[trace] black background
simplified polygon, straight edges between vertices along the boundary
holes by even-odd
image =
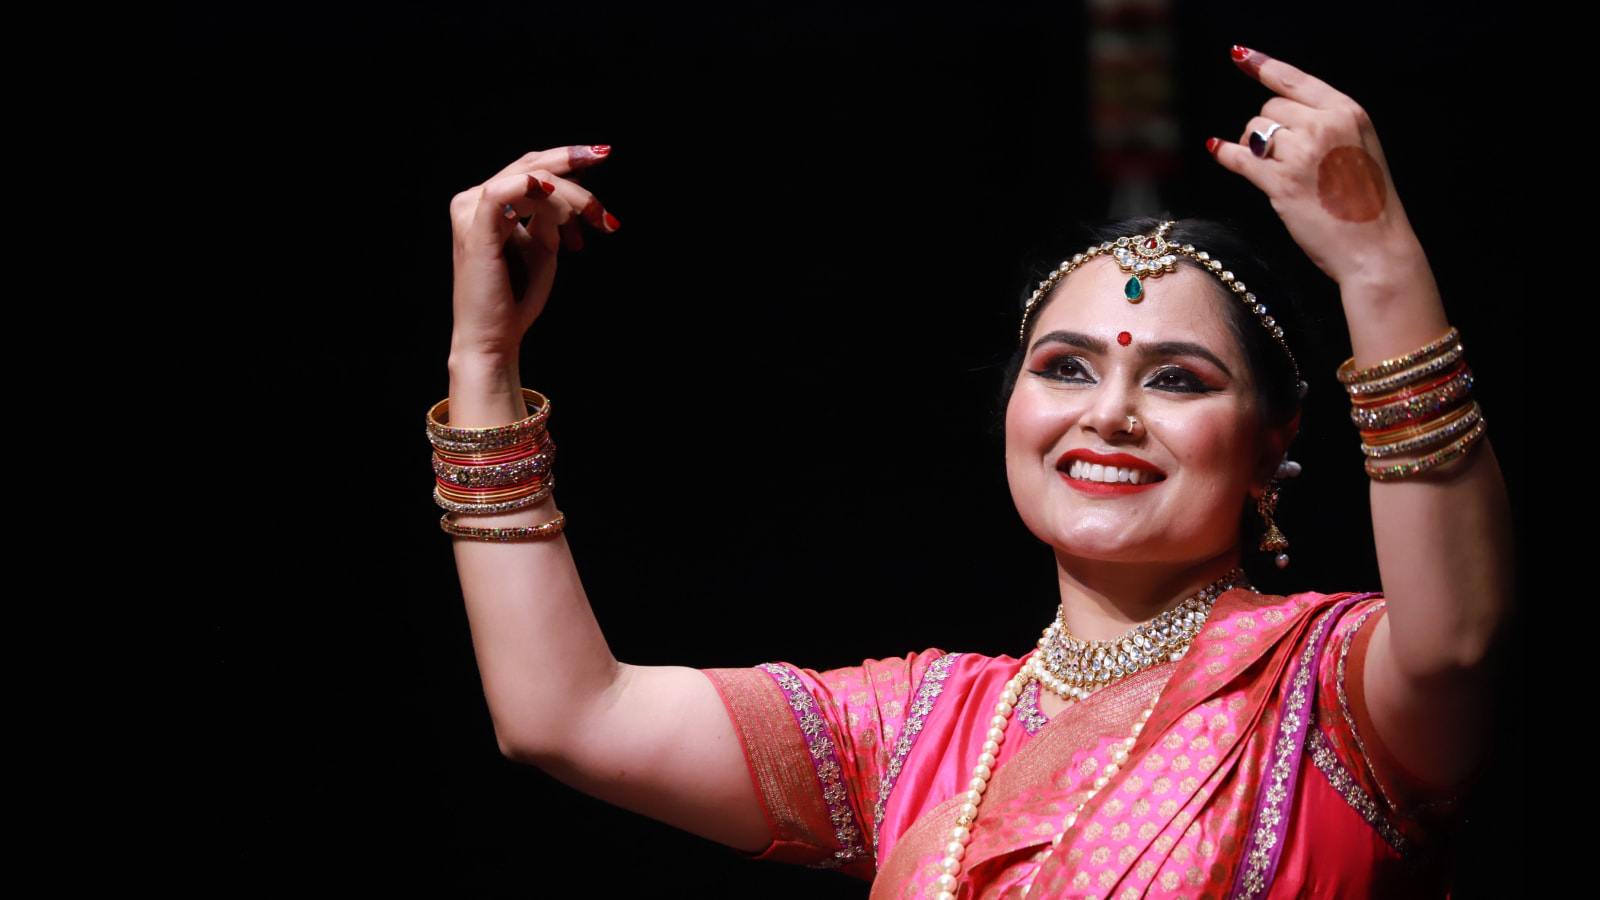
[[[845,4],[645,7],[595,3],[577,7],[472,5],[449,15],[404,5],[189,13],[180,30],[173,89],[188,137],[174,158],[194,187],[226,198],[187,263],[253,318],[251,329],[205,347],[218,398],[248,399],[261,516],[215,571],[214,627],[201,689],[223,735],[206,788],[211,884],[229,894],[298,886],[460,896],[539,895],[568,877],[601,894],[655,890],[672,896],[865,896],[865,888],[834,875],[741,861],[728,851],[589,800],[498,757],[474,667],[447,540],[436,529],[421,415],[446,389],[450,278],[448,200],[529,148],[606,141],[616,149],[588,181],[624,226],[564,260],[551,306],[524,346],[524,382],[553,398],[568,535],[615,655],[630,662],[736,667],[778,658],[820,669],[927,647],[1020,655],[1048,620],[1055,600],[1051,555],[1017,521],[1002,473],[998,380],[1031,266],[1075,251],[1074,224],[1103,218],[1109,198],[1089,158],[1086,10],[1074,4],[860,10]],[[1507,176],[1502,111],[1517,71],[1504,21],[1438,17],[1366,1],[1335,6],[1241,2],[1182,6],[1173,23],[1180,173],[1161,192],[1171,212],[1226,218],[1258,233],[1268,256],[1295,257],[1262,195],[1206,156],[1205,137],[1235,138],[1267,94],[1228,63],[1229,44],[1256,46],[1322,77],[1366,106],[1469,352],[1514,500],[1519,502],[1521,320],[1503,304],[1531,273],[1499,250],[1521,186]],[[1292,339],[1313,387],[1296,455],[1307,469],[1282,502],[1294,563],[1285,573],[1253,559],[1256,583],[1278,591],[1376,589],[1364,474],[1333,371],[1348,345],[1328,281],[1296,262],[1310,328]],[[1459,897],[1504,893],[1502,861],[1518,857],[1519,790],[1498,762],[1487,770],[1467,816]],[[1516,758],[1514,732],[1502,724],[1499,759]]]

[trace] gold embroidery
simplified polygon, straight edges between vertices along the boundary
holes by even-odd
[[[1170,733],[1162,742],[1163,746],[1170,750],[1176,750],[1183,746],[1183,737],[1176,733]]]
[[[1159,881],[1162,887],[1169,891],[1174,891],[1180,886],[1180,878],[1175,872],[1166,872],[1160,876]]]
[[[1084,849],[1075,847],[1067,854],[1066,860],[1069,865],[1075,865],[1082,861],[1084,854]]]
[[[1102,846],[1096,848],[1090,855],[1090,862],[1097,866],[1102,866],[1106,864],[1109,859],[1109,848]]]
[[[1227,751],[1237,740],[1237,736],[1232,733],[1225,733],[1217,739],[1217,745],[1220,750]]]
[[[1192,776],[1183,778],[1179,783],[1179,792],[1186,794],[1192,794],[1198,787],[1199,781]]]
[[[1100,766],[1099,761],[1093,757],[1089,757],[1079,764],[1078,769],[1079,776],[1086,777],[1096,774]]]
[[[1236,695],[1229,698],[1227,702],[1227,708],[1231,711],[1236,712],[1244,708],[1246,702],[1243,696]]]
[[[1393,812],[1398,808],[1393,799],[1389,797],[1381,780],[1377,778],[1376,773],[1358,730],[1348,702],[1346,687],[1346,661],[1353,639],[1369,616],[1386,607],[1386,601],[1382,601],[1362,614],[1346,632],[1341,643],[1337,660],[1336,677],[1336,696],[1351,737],[1359,753],[1361,762],[1371,781],[1377,788],[1379,795]]]
[[[1152,792],[1158,795],[1166,793],[1170,791],[1172,786],[1171,779],[1166,776],[1159,776],[1152,784]]]
[[[1190,742],[1189,747],[1191,751],[1202,751],[1208,749],[1210,745],[1210,739],[1204,735],[1198,735]]]
[[[1175,801],[1171,800],[1162,801],[1157,813],[1163,818],[1170,819],[1177,810],[1177,805]]]
[[[1200,758],[1198,765],[1202,771],[1208,771],[1214,767],[1217,763],[1217,757],[1208,754]]]
[[[881,870],[880,835],[889,797],[927,717],[941,694],[951,666],[961,654],[949,654],[934,661],[925,672],[915,700],[912,704],[909,718],[904,722],[898,740],[894,739],[891,730],[885,728],[885,741],[893,741],[894,751],[884,775],[884,785],[878,796],[874,807],[873,828],[873,858]],[[904,683],[905,690],[909,691],[909,683]]]
[[[1128,776],[1122,790],[1131,795],[1136,794],[1142,790],[1144,783],[1143,778],[1136,774]],[[1141,800],[1139,802],[1148,806],[1148,802]]]
[[[1256,628],[1256,622],[1251,616],[1241,616],[1235,619],[1235,623],[1240,629],[1252,630]]]
[[[1172,854],[1172,858],[1179,863],[1185,863],[1190,859],[1191,851],[1187,845],[1180,845]]]
[[[1183,717],[1182,722],[1183,727],[1188,730],[1194,730],[1198,729],[1203,725],[1204,721],[1203,717],[1194,712],[1190,712]]]
[[[1110,888],[1114,886],[1118,879],[1117,873],[1112,870],[1108,869],[1101,872],[1097,880],[1100,888]]]
[[[1172,769],[1179,772],[1186,771],[1190,765],[1190,759],[1185,755],[1179,755],[1172,760],[1171,765]]]
[[[1271,624],[1279,624],[1284,620],[1285,615],[1281,610],[1273,609],[1263,610],[1261,614],[1262,619]]]
[[[1080,871],[1073,878],[1073,885],[1075,888],[1082,889],[1089,886],[1090,879],[1088,873]]]
[[[1384,814],[1378,805],[1339,762],[1320,729],[1313,727],[1308,738],[1307,747],[1313,763],[1324,775],[1335,791],[1397,852],[1404,854],[1410,849],[1405,836]]]
[[[1118,858],[1119,864],[1126,866],[1131,864],[1133,860],[1137,858],[1138,852],[1134,846],[1130,845],[1125,845],[1118,853]],[[1121,826],[1126,829],[1125,825]]]
[[[1161,770],[1165,764],[1164,758],[1160,755],[1156,753],[1150,753],[1142,764],[1143,769],[1152,772],[1156,772]]]
[[[1245,869],[1241,884],[1241,898],[1249,898],[1262,892],[1267,887],[1265,876],[1277,838],[1277,826],[1288,812],[1282,807],[1288,795],[1287,785],[1293,760],[1302,751],[1303,743],[1295,741],[1294,736],[1302,724],[1302,711],[1311,709],[1308,685],[1315,671],[1315,651],[1332,614],[1339,606],[1322,613],[1304,638],[1305,646],[1298,656],[1298,665],[1292,681],[1283,719],[1278,725],[1279,736],[1273,747],[1269,774],[1270,784],[1264,783],[1265,795],[1259,822],[1253,822],[1244,862]]]
[[[1190,866],[1184,873],[1185,882],[1190,886],[1198,886],[1203,883],[1203,871],[1197,866]]]
[[[1130,887],[1124,889],[1119,898],[1119,900],[1138,900],[1139,896],[1139,891],[1135,888],[1130,886]]]
[[[1150,805],[1148,800],[1141,798],[1132,805],[1132,815],[1136,817],[1144,817],[1148,812]]]
[[[1109,815],[1114,816],[1119,815],[1123,808],[1123,804],[1121,800],[1114,798],[1103,805],[1102,809]]]
[[[1125,822],[1120,822],[1113,826],[1110,832],[1111,838],[1118,841],[1126,840],[1131,831],[1130,826]]]
[[[1084,837],[1088,840],[1092,841],[1098,839],[1104,830],[1103,824],[1096,821],[1087,826],[1084,832]]]
[[[1201,841],[1198,846],[1198,851],[1201,857],[1206,858],[1210,858],[1216,856],[1216,846],[1211,840],[1207,839]]]

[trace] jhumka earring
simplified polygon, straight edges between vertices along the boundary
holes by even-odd
[[[1274,516],[1278,499],[1280,486],[1275,479],[1268,483],[1257,502],[1257,510],[1265,525],[1265,531],[1259,549],[1262,551],[1276,554],[1275,563],[1279,568],[1285,568],[1289,562],[1289,555],[1285,552],[1290,544],[1274,520]]]

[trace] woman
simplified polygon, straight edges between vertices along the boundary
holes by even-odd
[[[1021,327],[1021,361],[1006,413],[1007,475],[1023,522],[1055,551],[1061,599],[1056,620],[1027,660],[927,652],[822,675],[775,664],[748,671],[628,667],[613,659],[586,603],[551,495],[548,404],[518,384],[518,345],[548,297],[558,251],[582,222],[607,233],[620,225],[572,176],[605,159],[607,147],[534,152],[454,201],[456,285],[450,404],[430,416],[440,483],[488,702],[502,750],[596,796],[748,852],[873,874],[881,896],[1285,896],[1431,890],[1426,869],[1400,864],[1429,843],[1431,821],[1482,761],[1488,653],[1509,598],[1503,487],[1430,271],[1395,195],[1374,133],[1355,103],[1290,65],[1235,47],[1235,63],[1276,93],[1238,142],[1209,142],[1218,162],[1263,190],[1297,242],[1339,286],[1355,354],[1346,376],[1374,478],[1372,501],[1384,595],[1259,596],[1239,570],[1241,515],[1248,504],[1266,519],[1264,546],[1281,552],[1271,509],[1298,424],[1298,366],[1269,313],[1227,265],[1245,265],[1220,237],[1179,223],[1141,222],[1065,261],[1030,300]]]

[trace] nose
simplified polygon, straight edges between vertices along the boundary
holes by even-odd
[[[1096,392],[1092,402],[1080,420],[1081,427],[1094,433],[1107,442],[1126,442],[1135,441],[1144,434],[1144,428],[1136,407],[1136,400],[1131,391],[1104,382]]]

